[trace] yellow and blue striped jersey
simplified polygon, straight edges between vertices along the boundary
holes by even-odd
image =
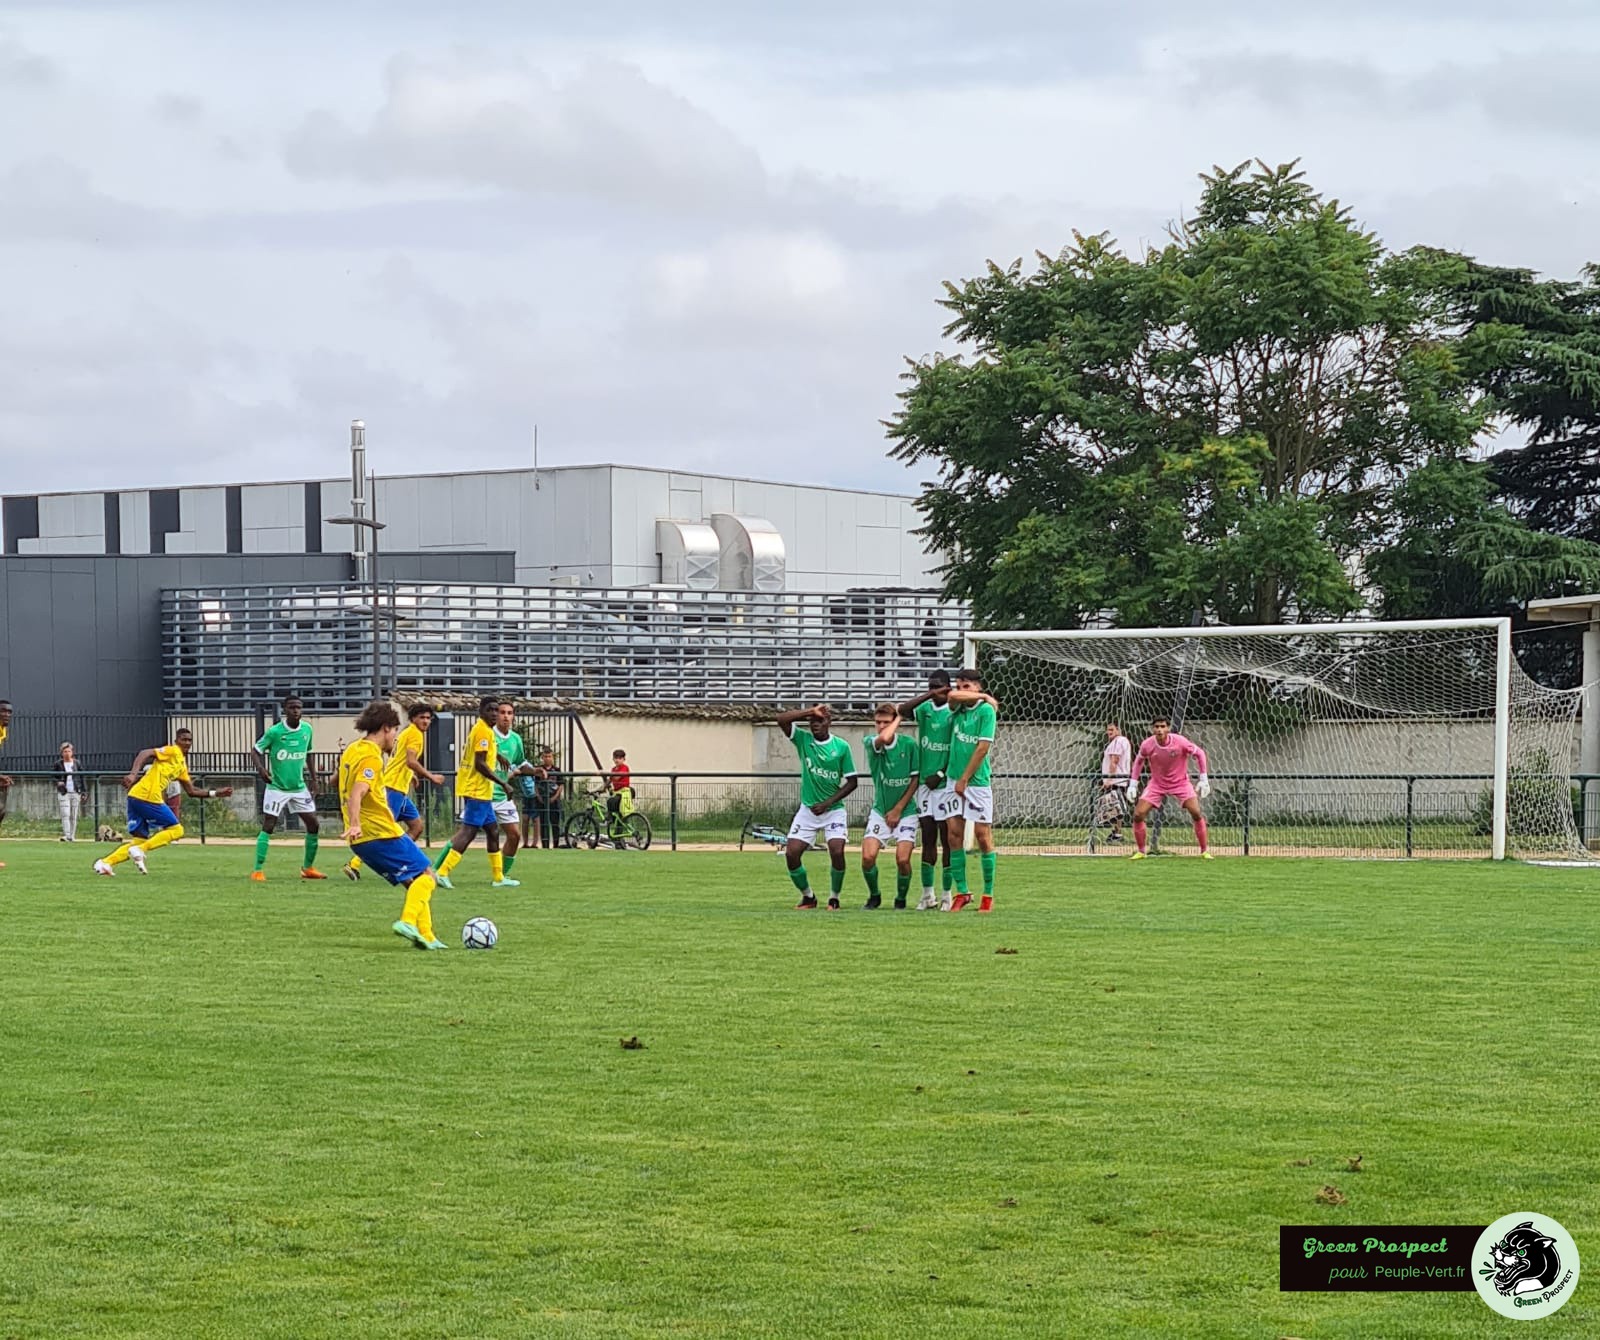
[[[175,744],[157,748],[154,759],[148,769],[128,793],[131,798],[158,805],[164,804],[166,788],[174,781],[191,781],[184,752]]]
[[[482,775],[473,765],[474,759],[481,758],[491,772],[497,767],[497,747],[492,728],[480,719],[474,725],[468,737],[466,753],[457,770],[456,783],[457,798],[491,800],[494,784],[491,779]]]
[[[402,830],[390,811],[383,779],[384,771],[383,755],[374,741],[363,738],[348,746],[341,757],[339,767],[339,798],[347,829],[351,821],[349,798],[357,783],[366,782],[368,789],[361,799],[359,814],[360,841],[370,841],[402,836]]]
[[[399,734],[392,757],[384,769],[383,780],[387,788],[409,795],[416,782],[416,775],[406,764],[407,752],[414,749],[419,764],[425,760],[425,739],[421,731],[414,725],[408,724]]]

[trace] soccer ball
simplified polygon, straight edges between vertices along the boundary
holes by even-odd
[[[466,922],[462,929],[462,946],[467,949],[491,949],[497,944],[498,932],[494,923],[487,918],[477,917]]]

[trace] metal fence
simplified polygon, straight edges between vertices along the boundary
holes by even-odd
[[[189,588],[163,591],[162,634],[166,701],[173,712],[244,712],[293,688],[311,713],[357,709],[370,697],[375,662],[387,691],[509,692],[521,698],[771,704],[821,696],[845,709],[866,709],[884,695],[905,697],[921,688],[928,668],[954,656],[967,629],[966,611],[930,591],[894,590],[777,594],[644,588],[614,590],[391,582],[379,587],[376,625],[371,592],[351,584]]]
[[[179,726],[192,724],[196,730],[196,750],[191,756],[191,767],[207,771],[253,771],[251,749],[260,732],[255,714],[185,724],[162,712],[121,714],[21,712],[13,718],[4,751],[0,756],[0,773],[48,772],[60,758],[60,745],[72,742],[77,763],[84,771],[122,774],[139,751],[169,743]]]
[[[1342,778],[1339,791],[1304,792],[1287,776],[1217,774],[1206,805],[1212,849],[1238,855],[1324,855],[1369,858],[1489,856],[1488,776],[1392,775]],[[649,825],[651,846],[669,849],[759,847],[786,832],[799,801],[796,774],[634,773],[631,804]],[[1006,851],[1091,854],[1115,851],[1108,819],[1099,813],[1099,778],[1085,775],[1023,774],[995,778],[998,838]],[[246,772],[194,770],[196,786],[235,786],[230,799],[182,800],[182,819],[189,834],[201,841],[252,837],[258,828],[259,780]],[[603,839],[608,827],[604,772],[565,773],[553,804],[518,797],[528,838],[538,817],[546,845],[561,845],[576,816],[595,814]],[[4,836],[56,836],[60,822],[54,776],[12,769]],[[121,774],[90,775],[76,836],[88,840],[103,823],[121,831],[125,811]],[[454,828],[453,777],[442,788],[423,783],[416,794],[429,846],[447,840]],[[1600,776],[1530,779],[1600,821]],[[1551,822],[1545,831],[1512,832],[1518,854],[1572,855],[1571,832]],[[1169,802],[1162,822],[1152,824],[1157,848],[1192,851],[1194,839],[1189,823]],[[866,780],[846,803],[853,835],[859,837],[873,798]],[[338,805],[330,790],[318,794],[319,807],[336,823]],[[280,831],[293,831],[297,821],[286,820]]]

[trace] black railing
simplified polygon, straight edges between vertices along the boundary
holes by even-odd
[[[1395,773],[1361,774],[1211,774],[1212,792],[1204,802],[1213,849],[1240,854],[1320,854],[1386,857],[1489,855],[1492,824],[1492,778],[1486,774]],[[627,807],[645,816],[654,846],[671,848],[758,845],[787,830],[799,800],[795,773],[634,772]],[[1101,814],[1099,774],[1036,773],[997,775],[994,784],[998,831],[1008,849],[1104,852],[1112,822]],[[1510,780],[1508,832],[1514,854],[1572,853],[1581,835],[1600,837],[1600,775],[1514,775]],[[189,766],[197,788],[235,786],[233,798],[180,801],[187,831],[198,839],[251,837],[258,827],[260,781],[252,769],[211,767],[192,754]],[[54,773],[20,769],[0,758],[13,780],[3,837],[56,834],[60,820]],[[563,772],[555,806],[511,790],[522,818],[538,817],[560,842],[577,814],[608,813],[604,772]],[[121,831],[125,813],[121,771],[86,771],[79,834],[93,835],[103,823]],[[421,782],[415,792],[428,845],[447,839],[455,825],[454,777],[448,773],[443,787]],[[1186,849],[1194,842],[1189,822],[1168,801],[1156,848]],[[318,809],[335,824],[339,809],[329,784],[334,755],[318,754]],[[859,834],[874,800],[866,778],[846,803],[853,832]],[[286,832],[298,825],[291,817],[280,828]]]

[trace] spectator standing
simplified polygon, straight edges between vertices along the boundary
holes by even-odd
[[[537,844],[547,848],[560,846],[563,807],[564,777],[556,762],[554,750],[547,746],[541,750],[539,768],[535,778],[533,823],[535,831],[529,845]]]
[[[12,705],[9,700],[0,698],[0,747],[3,747],[8,735],[12,716]],[[0,822],[3,822],[7,807],[8,792],[13,784],[13,778],[0,773]],[[0,862],[0,869],[4,869],[4,862]]]
[[[80,766],[76,759],[73,743],[65,742],[60,747],[60,757],[54,768],[61,828],[60,842],[75,842],[86,782]]]
[[[1121,831],[1127,808],[1126,789],[1131,768],[1132,750],[1130,742],[1120,729],[1119,722],[1107,722],[1105,729],[1107,743],[1102,753],[1101,782],[1096,819],[1097,824],[1110,824],[1111,830],[1107,840],[1111,843],[1120,843],[1124,840]]]

